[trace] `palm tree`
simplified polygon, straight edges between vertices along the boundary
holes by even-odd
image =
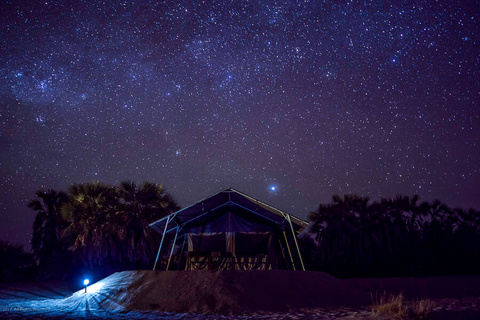
[[[58,275],[59,260],[65,260],[67,254],[68,245],[57,236],[65,226],[66,222],[61,215],[60,208],[67,199],[67,195],[63,191],[58,192],[52,189],[46,191],[40,190],[36,192],[36,199],[30,201],[28,206],[37,212],[33,225],[32,248],[39,267],[42,272],[54,273]]]
[[[480,266],[480,212],[472,209],[467,211],[460,209],[453,210],[438,200],[431,203],[425,202],[418,205],[419,196],[398,196],[394,198],[382,198],[380,202],[368,203],[368,199],[353,195],[345,195],[344,197],[334,196],[331,204],[319,206],[318,210],[310,214],[311,225],[310,230],[317,246],[314,256],[317,268],[341,276],[383,276],[417,274],[477,273]]]
[[[158,234],[149,227],[149,224],[179,209],[178,205],[169,194],[165,192],[165,188],[161,185],[149,182],[144,182],[139,185],[132,181],[124,181],[120,183],[118,193],[120,198],[121,208],[127,218],[127,224],[128,226],[126,238],[127,242],[126,249],[126,253],[129,260],[135,262],[135,268],[150,266],[152,260],[159,240]]]
[[[421,210],[417,203],[419,199],[418,194],[411,197],[399,195],[394,198],[382,198],[380,202],[382,213],[386,221],[386,230],[388,230],[387,241],[384,241],[389,244],[385,251],[385,256],[388,260],[385,266],[397,274],[405,274],[411,272],[414,268],[418,269],[415,262],[421,254],[420,240],[422,227],[422,221]]]
[[[459,222],[454,233],[453,239],[455,244],[454,247],[456,250],[457,255],[456,260],[456,266],[460,265],[464,266],[465,270],[459,270],[459,273],[478,273],[480,265],[480,212],[473,209],[466,210],[460,209],[455,209],[456,212],[459,218]]]
[[[310,214],[310,219],[312,223],[311,230],[318,245],[320,265],[324,270],[342,276],[360,276],[402,274],[408,273],[411,269],[412,261],[417,255],[420,239],[419,234],[417,196],[411,197],[399,196],[394,199],[383,199],[379,202],[368,203],[370,198],[347,194],[342,197],[335,195],[330,205],[321,205],[317,211]]]
[[[320,205],[317,211],[310,214],[310,219],[312,222],[311,230],[318,245],[319,267],[324,270],[342,276],[363,275],[371,272],[373,259],[371,259],[378,245],[378,240],[377,233],[372,222],[375,216],[372,213],[368,204],[370,198],[356,195],[346,195],[342,198],[335,194],[332,198],[332,204],[326,205]]]
[[[62,215],[69,223],[62,234],[63,238],[72,242],[72,250],[75,258],[86,267],[92,268],[96,266],[102,266],[106,271],[110,271],[125,261],[125,251],[123,246],[126,235],[126,219],[119,210],[118,194],[116,188],[112,186],[98,182],[91,183],[73,184],[69,189],[68,201],[62,206]]]

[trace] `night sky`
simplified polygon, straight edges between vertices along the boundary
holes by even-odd
[[[322,203],[330,202],[332,194],[356,193],[376,199],[387,196],[419,194],[422,200],[440,199],[453,207],[480,208],[480,42],[479,38],[480,4],[474,1],[393,1],[328,1],[161,1],[10,1],[0,3],[0,238],[28,246],[35,213],[26,206],[38,189],[67,189],[70,184],[97,180],[113,184],[123,180],[150,181],[163,184],[181,206],[186,206],[229,186],[302,218]]]

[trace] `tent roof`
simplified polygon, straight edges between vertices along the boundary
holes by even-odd
[[[186,230],[190,227],[209,223],[215,216],[226,211],[231,210],[237,214],[243,212],[251,216],[255,216],[255,219],[262,221],[267,224],[273,224],[281,226],[285,224],[289,226],[288,218],[290,219],[293,228],[296,232],[300,232],[308,226],[308,222],[291,215],[231,188],[228,188],[215,194],[192,205],[171,214],[161,219],[150,224],[153,229],[160,233],[163,233],[167,224],[167,233],[179,227]]]

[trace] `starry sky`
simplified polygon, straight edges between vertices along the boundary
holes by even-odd
[[[478,1],[310,1],[306,0],[136,1],[0,1],[0,238],[29,247],[34,212],[25,206],[39,188],[67,189],[70,184],[97,180],[113,184],[123,180],[150,181],[163,184],[181,206],[186,206],[229,186],[302,218],[336,194],[356,193],[375,198],[419,194],[423,200],[439,199],[453,207],[480,208],[480,42],[479,38],[480,5]]]

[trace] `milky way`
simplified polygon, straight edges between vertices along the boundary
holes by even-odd
[[[38,188],[66,189],[70,184],[97,180],[114,184],[122,180],[151,181],[163,184],[183,207],[230,186],[304,219],[320,203],[328,202],[333,194],[357,193],[376,199],[387,196],[419,194],[423,200],[439,199],[452,206],[480,208],[480,156],[479,3],[451,1],[392,4],[388,1],[363,1],[359,4],[340,1],[165,1],[158,3],[143,1],[40,1],[27,5],[22,1],[5,1],[1,4],[0,57],[0,175],[0,238],[28,244],[34,212],[25,207]]]

